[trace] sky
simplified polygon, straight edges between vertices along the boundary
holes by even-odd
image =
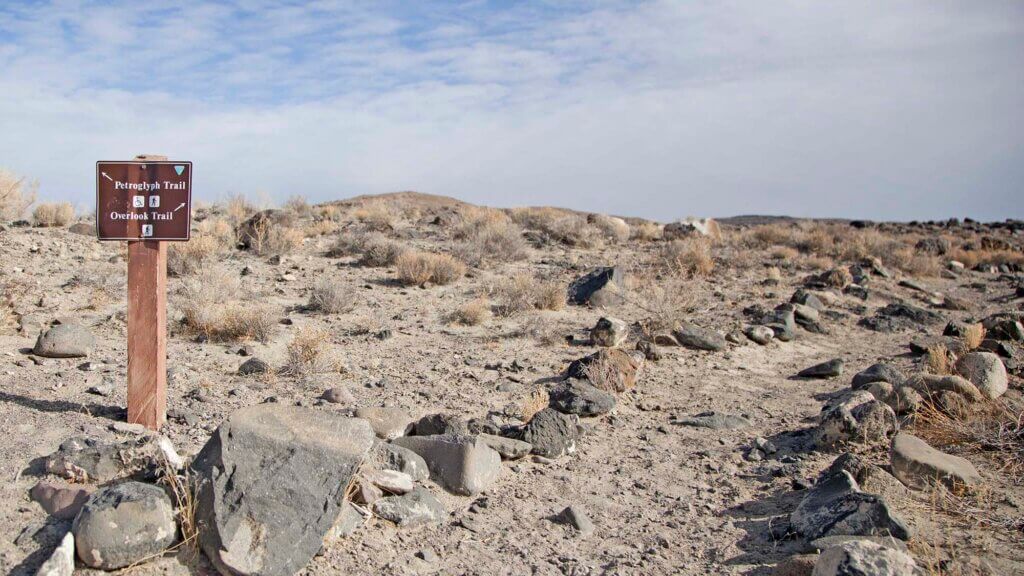
[[[0,4],[0,166],[39,181],[40,196],[93,209],[95,162],[151,153],[194,162],[194,196],[211,202],[235,193],[279,202],[298,194],[315,203],[362,194],[415,190],[493,206],[552,205],[668,221],[687,216],[757,214],[902,220],[959,217],[993,220],[1024,217],[1024,5],[1020,0],[592,1],[515,2],[187,0],[163,1],[3,0]]]

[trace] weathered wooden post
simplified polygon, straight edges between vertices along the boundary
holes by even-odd
[[[100,240],[128,240],[127,395],[128,422],[141,424],[150,429],[158,430],[166,420],[166,343],[167,241],[188,241],[190,230],[191,162],[170,162],[163,156],[141,155],[129,162],[97,162],[97,235]]]

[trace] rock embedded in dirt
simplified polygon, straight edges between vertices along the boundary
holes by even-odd
[[[716,331],[700,327],[688,322],[680,322],[673,329],[672,333],[677,342],[682,346],[694,349],[709,351],[720,351],[725,349],[727,345],[726,340]]]
[[[866,541],[874,543],[880,546],[904,552],[908,552],[908,547],[906,542],[889,536],[862,536],[836,535],[815,539],[809,542],[809,548],[820,552],[830,548],[852,542]]]
[[[682,425],[696,427],[706,428],[716,430],[728,430],[744,428],[750,426],[751,422],[745,417],[736,415],[712,412],[707,412],[693,416],[681,418],[677,422]]]
[[[366,479],[377,487],[388,493],[395,494],[404,494],[412,490],[414,486],[413,479],[408,475],[404,473],[392,470],[377,470],[366,472]]]
[[[256,357],[253,357],[248,359],[240,365],[237,371],[238,375],[252,375],[265,374],[271,371],[270,365],[266,362]]]
[[[775,334],[773,330],[766,326],[754,325],[746,328],[744,332],[745,336],[756,343],[762,345],[767,345],[775,338]]]
[[[568,301],[573,304],[582,305],[593,303],[601,306],[603,301],[615,300],[617,295],[625,288],[625,271],[618,266],[598,268],[575,280],[569,285],[567,293]]]
[[[795,291],[790,300],[791,303],[804,305],[820,312],[826,308],[825,304],[821,300],[816,294],[805,289],[800,288]]]
[[[412,417],[405,409],[393,407],[365,407],[356,409],[354,417],[366,420],[378,438],[392,440],[406,434],[411,425]]]
[[[86,357],[94,351],[96,346],[95,338],[87,328],[78,324],[57,324],[39,335],[33,349],[33,354],[44,357],[60,358]]]
[[[908,540],[911,535],[910,530],[881,497],[861,492],[857,483],[847,472],[843,471],[815,485],[802,500],[790,516],[792,528],[809,540],[832,535],[859,535],[870,536],[891,535],[902,540]]]
[[[346,386],[336,386],[325,390],[321,396],[321,399],[332,404],[336,404],[349,405],[355,403],[355,399]]]
[[[1005,393],[1008,388],[1008,376],[1004,365],[997,355],[989,352],[971,352],[962,356],[957,362],[955,367],[957,372],[976,386],[983,395],[990,399],[995,399]]]
[[[816,378],[823,379],[836,377],[842,375],[844,368],[844,361],[841,359],[834,359],[809,367],[799,372],[798,376],[806,378]]]
[[[912,489],[922,490],[939,481],[950,489],[971,488],[979,485],[982,480],[976,468],[970,462],[963,458],[944,453],[930,446],[922,440],[908,433],[898,433],[893,440],[890,453],[892,471],[899,480]]]
[[[382,498],[373,503],[373,512],[376,516],[394,523],[401,527],[410,527],[431,524],[440,524],[448,514],[443,505],[434,495],[424,488],[416,488],[404,495]]]
[[[60,543],[38,569],[35,576],[73,576],[75,565],[75,540],[73,535],[70,531],[65,534]]]
[[[177,528],[173,507],[170,499],[161,487],[137,482],[126,482],[102,488],[92,495],[76,517],[72,529],[74,535],[78,557],[89,567],[110,570],[122,568],[159,554],[171,546],[177,538]]]
[[[914,560],[907,552],[885,547],[870,541],[858,540],[845,543],[825,550],[818,559],[811,576],[915,576],[920,573]]]
[[[907,377],[897,368],[889,364],[881,363],[877,363],[854,375],[851,387],[855,390],[866,388],[868,384],[880,381],[888,382],[895,387],[902,385]]]
[[[462,416],[448,413],[436,413],[423,416],[410,427],[409,435],[423,436],[442,435],[446,434],[455,435],[465,435],[470,433],[468,423]]]
[[[350,502],[345,502],[342,506],[341,511],[335,523],[328,532],[324,539],[325,546],[332,544],[342,538],[348,537],[356,531],[364,522],[364,518],[361,512]]]
[[[59,519],[70,520],[75,517],[96,488],[87,485],[71,484],[41,480],[30,491],[30,498],[37,503],[50,515]]]
[[[892,303],[876,311],[875,315],[861,320],[860,325],[872,330],[880,332],[891,332],[922,327],[941,322],[943,319],[941,315],[918,307],[902,303]]]
[[[563,413],[589,417],[605,414],[611,411],[616,405],[617,401],[614,395],[594,387],[588,381],[571,378],[553,388],[549,393],[550,406]]]
[[[983,395],[973,383],[959,376],[951,375],[944,376],[922,373],[910,376],[904,384],[914,389],[926,398],[932,398],[937,396],[942,392],[950,392],[961,396],[970,403],[979,402],[983,399]]]
[[[331,411],[275,404],[260,404],[236,411],[220,425],[191,465],[198,480],[196,519],[200,526],[199,543],[209,559],[221,572],[240,575],[284,576],[293,574],[305,566],[321,548],[324,537],[337,520],[347,486],[373,445],[374,434],[367,420],[346,417]]]
[[[75,482],[92,482],[103,483],[118,478],[132,475],[150,477],[163,467],[168,456],[173,458],[177,455],[168,453],[167,448],[171,444],[165,437],[148,435],[118,443],[104,442],[90,437],[73,437],[63,442],[56,451],[45,459],[44,465],[47,472]]]
[[[426,462],[432,478],[447,490],[456,494],[472,496],[488,489],[499,476],[501,469],[500,455],[477,436],[447,434],[426,436],[407,436],[396,439],[392,443],[418,453]]]
[[[490,434],[481,433],[477,436],[499,454],[503,460],[514,460],[522,458],[531,453],[532,449],[532,445],[523,441]]]
[[[607,317],[602,317],[597,322],[590,332],[591,341],[598,346],[611,347],[616,347],[622,344],[629,337],[629,328],[626,322],[617,318]]]
[[[575,451],[578,432],[576,424],[570,417],[551,408],[545,408],[537,413],[522,429],[517,432],[515,437],[532,445],[532,453],[547,458],[556,458]]]

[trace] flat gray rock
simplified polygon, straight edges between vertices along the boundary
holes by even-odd
[[[57,358],[86,357],[94,351],[96,345],[94,335],[86,328],[77,324],[60,324],[50,328],[39,335],[32,352],[39,356]]]
[[[720,351],[725,349],[727,345],[725,338],[717,332],[713,330],[703,328],[687,322],[681,322],[673,328],[672,334],[677,342],[682,346],[694,349],[710,351]]]
[[[196,518],[200,526],[199,543],[209,559],[222,573],[238,575],[289,576],[302,569],[321,548],[325,536],[335,524],[341,511],[346,488],[373,445],[374,434],[367,420],[346,417],[332,411],[277,404],[262,404],[235,411],[215,432],[196,458],[193,467],[198,482]]]
[[[798,376],[806,378],[816,378],[823,379],[836,377],[842,375],[844,368],[844,361],[841,359],[834,359],[809,367],[799,372]]]
[[[861,540],[846,542],[823,551],[816,563],[811,576],[914,576],[919,574],[915,561],[907,552],[882,546],[873,542]]]
[[[505,437],[487,434],[479,434],[478,437],[499,454],[503,460],[513,460],[521,458],[531,453],[532,449],[532,445],[523,441]]]
[[[426,481],[429,477],[429,467],[423,458],[411,450],[391,443],[377,441],[374,445],[370,459],[377,467],[386,470],[393,470],[407,474],[416,481]]]
[[[44,563],[38,569],[36,576],[72,576],[75,565],[75,541],[72,533],[68,532]]]
[[[906,378],[902,372],[892,365],[881,363],[877,363],[854,375],[852,382],[852,388],[856,390],[867,387],[869,384],[880,381],[888,382],[895,387],[902,385]]]
[[[78,557],[88,566],[105,570],[122,568],[161,553],[175,542],[177,535],[177,527],[171,500],[161,487],[137,482],[127,482],[102,488],[91,496],[74,521],[72,531],[74,535]]]
[[[537,413],[522,429],[518,431],[517,438],[532,445],[532,453],[547,458],[556,458],[575,451],[578,432],[575,422],[568,416],[550,408],[545,408]]]
[[[560,412],[568,414],[575,414],[586,417],[596,416],[608,413],[616,406],[617,400],[613,394],[599,389],[591,385],[588,381],[572,378],[556,386],[549,392],[550,406]]]
[[[884,500],[878,496],[861,492],[857,483],[847,472],[843,471],[820,482],[811,489],[790,516],[791,526],[801,535],[810,540],[833,535],[891,536],[907,541],[911,534],[909,528],[889,507]]]

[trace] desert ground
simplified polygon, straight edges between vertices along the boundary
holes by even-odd
[[[102,573],[79,533],[98,528],[83,519],[102,493],[130,480],[162,488],[173,507],[172,531],[154,553],[129,551],[125,565],[104,568],[131,574],[217,574],[209,552],[209,503],[194,494],[209,473],[195,458],[218,433],[225,446],[251,432],[235,414],[254,407],[347,426],[357,417],[369,422],[378,440],[420,452],[424,442],[453,437],[473,454],[453,466],[424,455],[430,471],[384,466],[362,452],[327,490],[355,521],[324,535],[322,517],[296,529],[295,551],[316,539],[315,553],[291,552],[301,574],[1005,574],[1024,573],[1024,432],[1020,376],[1024,223],[959,221],[898,223],[749,217],[662,223],[549,208],[495,209],[424,194],[400,193],[311,205],[298,197],[267,211],[240,197],[194,208],[192,241],[169,247],[168,421],[160,431],[185,463],[121,461],[116,471],[90,469],[110,453],[60,449],[70,438],[87,438],[120,454],[154,443],[158,437],[126,424],[126,245],[96,240],[91,218],[46,204],[2,224],[0,238],[0,572],[34,575],[75,524],[75,573]],[[229,484],[247,473],[287,494],[234,494],[250,514],[307,497],[290,483],[324,471],[305,460],[303,450],[334,450],[312,427],[295,436],[288,461],[254,461],[239,465]],[[235,573],[280,574],[278,549],[234,557]],[[399,499],[425,493],[444,508],[422,517],[393,511]],[[62,509],[58,496],[80,494],[80,499]],[[573,362],[597,353],[589,366]],[[812,374],[801,371],[836,359]]]

